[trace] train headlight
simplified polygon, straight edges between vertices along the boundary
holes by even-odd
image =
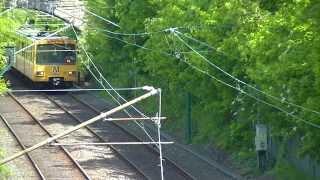
[[[69,71],[68,74],[70,76],[72,76],[76,74],[76,72],[74,71]]]
[[[45,76],[44,75],[44,71],[37,71],[36,74],[36,76],[41,77]]]

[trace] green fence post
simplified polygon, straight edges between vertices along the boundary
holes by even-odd
[[[186,98],[187,98],[186,117],[187,115],[186,120],[186,137],[187,143],[191,143],[192,141],[192,133],[193,129],[192,124],[192,97],[190,93],[187,93]]]
[[[15,47],[11,46],[7,46],[9,47],[5,47],[6,51],[6,66],[2,69],[0,69],[0,77],[2,77],[6,72],[10,70],[11,66],[15,63]]]

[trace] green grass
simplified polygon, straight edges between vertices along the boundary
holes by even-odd
[[[4,93],[7,89],[6,85],[3,80],[0,80],[0,95]]]
[[[280,160],[276,165],[274,169],[268,173],[266,174],[269,174],[276,178],[276,180],[312,180],[316,178],[313,178],[301,171],[296,168],[288,162],[283,160]]]
[[[11,172],[9,168],[7,167],[9,166],[3,165],[5,166],[0,166],[0,179],[9,179],[9,178],[11,174]],[[0,150],[0,158],[2,159],[4,156],[4,151]]]

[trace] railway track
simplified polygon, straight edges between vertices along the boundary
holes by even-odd
[[[60,179],[64,178],[77,179],[91,179],[86,173],[72,157],[64,147],[53,147],[45,146],[27,154],[27,156],[30,161],[39,175],[39,179]],[[21,147],[24,149],[31,146],[45,138],[51,137],[51,135],[45,128],[17,99],[13,94],[9,93],[4,102],[8,105],[6,112],[1,115],[2,120],[16,139]]]
[[[45,124],[49,124],[55,121],[59,121],[60,127],[55,127],[55,130],[49,130],[54,134],[57,129],[68,128],[68,125],[73,126],[89,119],[112,107],[104,102],[93,96],[89,93],[80,94],[44,93],[25,93],[21,97],[26,96],[25,98],[30,100],[23,100],[23,105],[31,107],[44,107],[38,111],[51,111],[46,113],[35,115]],[[158,154],[157,149],[149,145],[132,145],[128,146],[120,145],[108,145],[114,155],[115,156],[119,157],[118,161],[122,161],[139,175],[129,179],[160,179],[159,155]],[[165,148],[164,167],[165,179],[241,179],[224,172],[224,169],[202,159],[205,162],[196,170],[190,170],[185,165],[178,161],[179,165],[175,163],[177,161],[170,160],[172,156],[168,156],[168,151],[176,151],[177,147],[171,148],[171,144],[169,148]],[[132,129],[126,127],[132,125],[127,124],[100,121],[84,129],[94,138],[82,143],[103,142],[128,142],[145,141],[147,136],[141,136],[135,132],[132,133]],[[111,160],[106,157],[98,159],[91,159],[91,167],[94,163],[97,166],[106,166],[100,163]],[[56,114],[66,114],[59,119],[61,120],[51,119],[46,123],[45,117],[41,120],[42,116],[46,114],[52,116],[56,116]],[[81,149],[81,151],[89,147],[79,146],[64,146],[73,154],[74,149]],[[184,151],[193,157],[191,162],[201,161],[201,158],[195,156],[198,156],[186,150]],[[80,160],[80,164],[88,172],[97,170],[90,167]],[[203,170],[205,166],[212,166],[211,171],[216,171],[216,173],[211,173],[207,169]],[[173,154],[181,159],[186,157],[173,152]],[[123,117],[123,113],[119,113],[111,117]],[[62,139],[58,144],[69,143]],[[194,171],[200,171],[200,174],[209,174],[202,176],[194,172]],[[52,108],[60,113],[51,113]],[[83,141],[74,141],[75,144],[81,144]],[[88,139],[85,135],[82,139]],[[162,140],[167,140],[166,138],[162,138]],[[40,104],[34,103],[35,102],[40,102]],[[33,96],[26,97],[31,94]],[[49,106],[45,106],[48,104],[52,104]],[[106,151],[101,149],[98,151]],[[112,161],[112,163],[116,163],[116,161]],[[143,133],[140,129],[140,133],[143,134]],[[21,87],[20,88],[25,89],[25,87]]]
[[[148,176],[136,166],[134,162],[133,162],[129,159],[120,151],[112,145],[108,145],[121,159],[125,161],[134,169],[143,177],[146,179],[148,179]],[[72,118],[78,122],[81,123],[82,121],[79,117],[75,115],[71,112],[61,105],[53,98],[47,95],[45,95],[45,97],[62,110]],[[94,131],[89,127],[85,127],[89,132],[99,139],[100,142],[107,142],[106,140]]]
[[[65,146],[59,146],[64,148],[77,160],[79,165],[87,174],[90,179],[141,179],[147,179],[144,174],[134,167],[134,164],[130,164],[121,154],[121,152],[117,152],[104,147],[81,146],[75,147]],[[21,95],[15,98],[29,112],[31,113],[34,118],[38,118],[40,123],[42,122],[42,126],[53,136],[62,132],[68,129],[72,126],[79,124],[79,122],[67,113],[59,106],[50,100],[50,96],[42,93],[38,93],[31,95]],[[65,138],[63,138],[55,143],[59,143],[98,142],[103,142],[102,139],[86,128],[83,128],[69,135]],[[38,101],[33,101],[36,97]]]
[[[126,146],[120,145],[112,145],[111,148],[116,151],[132,166],[136,169],[148,179],[160,179],[159,155],[157,151],[153,148],[149,146],[145,145],[137,145],[133,147],[133,145]],[[78,121],[79,123],[85,121],[91,117],[95,116],[99,113],[94,110],[86,104],[74,96],[65,95],[61,96],[47,96],[50,101],[60,108],[71,117]],[[99,122],[91,126],[87,127],[88,130],[96,135],[101,141],[106,142],[136,142],[141,140],[138,138],[121,128],[117,126],[113,123],[105,124],[103,122]],[[173,162],[165,158],[165,179],[195,179],[194,177],[185,171]]]
[[[24,150],[26,149],[26,148],[21,139],[17,134],[13,128],[11,126],[6,118],[4,118],[0,113],[0,118],[4,123],[10,132],[16,140],[23,151]],[[39,179],[44,180],[46,179],[44,175],[41,171],[38,165],[37,164],[30,155],[28,152],[26,155],[28,159],[34,168],[36,172],[39,176]]]
[[[165,153],[165,157],[166,161],[176,162],[176,159],[182,159],[182,163],[181,161],[179,161],[179,165],[181,169],[185,169],[184,171],[188,174],[192,174],[194,179],[205,179],[238,180],[243,178],[233,173],[229,170],[215,162],[208,159],[200,155],[178,143],[169,147],[171,148],[166,148]],[[103,101],[97,102],[99,101],[88,101],[88,99],[93,99],[95,96],[87,94],[88,98],[84,98],[83,93],[80,99],[76,94],[72,94],[71,96],[91,110],[96,112],[96,114],[108,110],[113,106]],[[145,135],[134,123],[127,125],[122,124],[113,122],[114,125],[123,130],[127,132],[138,141],[145,140]],[[156,138],[157,136],[156,131],[149,126],[152,124],[145,123],[144,125],[147,130],[152,137]],[[194,165],[183,163],[182,164],[183,160],[194,162],[199,162]],[[165,137],[161,137],[163,141],[173,141],[169,137],[163,136]],[[136,114],[133,111],[132,114]],[[175,156],[177,158],[171,158]]]
[[[195,177],[186,171],[181,167],[173,161],[171,159],[164,157],[164,161],[171,164],[174,169],[179,172],[185,177],[188,179],[196,179]],[[115,127],[124,132],[127,134],[128,138],[138,142],[143,141],[143,140],[138,137],[131,132],[124,128],[120,126],[116,123],[112,121],[109,122]],[[72,94],[70,92],[71,97],[77,101],[78,102],[95,112],[97,116],[101,111],[84,101],[78,98]],[[159,156],[159,152],[157,148],[155,148],[155,146],[150,145],[146,144],[148,145],[144,145],[150,152],[157,156]],[[107,110],[108,110],[108,108],[104,109]]]
[[[69,116],[69,119],[63,118],[64,124],[72,124],[71,121],[80,123],[97,114],[97,113],[92,110],[88,113],[90,109],[74,97],[67,95],[49,95],[42,93],[37,93],[32,96],[28,95],[20,95],[16,96],[10,93],[10,96],[30,117],[51,137],[55,135],[50,128],[48,130],[46,123],[37,116],[34,110],[30,109],[31,106],[36,107],[41,112],[41,105],[36,106],[31,102],[28,103],[27,99],[32,101],[38,97],[37,101],[44,103],[45,101],[49,101],[56,106],[55,107]],[[122,145],[108,145],[113,151],[115,153],[133,169],[139,174],[139,178],[131,178],[134,179],[160,179],[159,156],[156,151],[148,146],[139,146],[140,148],[125,147]],[[118,127],[110,127],[106,130],[101,129],[99,130],[94,127],[88,127],[84,128],[89,132],[90,135],[97,139],[88,142],[104,142],[139,141],[139,140]],[[172,162],[166,159],[165,168],[165,175],[166,179],[196,179],[185,172]],[[78,163],[74,160],[80,169],[81,168],[83,173],[86,174],[86,179],[97,179],[95,178],[90,178],[90,173],[86,173],[86,168]],[[69,147],[61,147],[64,151],[68,152]],[[72,111],[74,111],[81,112],[77,114]],[[68,154],[72,159],[72,156],[69,152]],[[66,107],[64,102],[68,102]],[[63,140],[55,143],[58,143],[65,141]],[[54,109],[51,105],[50,110]],[[120,130],[122,132],[116,132]],[[74,138],[68,136],[68,138]],[[119,138],[114,140],[113,138]],[[39,98],[41,96],[44,98]],[[104,133],[100,132],[104,131]]]
[[[60,132],[69,125],[73,126],[88,119],[89,118],[97,114],[93,111],[87,112],[89,109],[73,99],[71,96],[59,93],[59,95],[53,95],[42,93],[17,93],[17,100],[35,118],[42,122],[44,127],[49,126],[54,122],[56,123],[60,123],[60,127],[47,128],[52,135],[59,134],[58,129],[61,129]],[[144,153],[150,154],[151,149],[143,147],[144,151],[139,152],[139,148],[134,148],[138,146],[131,146],[127,147],[113,145],[109,146],[118,157],[127,164],[139,175],[135,178],[126,178],[129,179],[161,179],[160,175],[159,158],[157,154],[152,154],[150,159]],[[84,128],[91,134],[90,136],[94,135],[95,140],[91,140],[86,142],[115,142],[111,139],[115,137],[120,137],[122,132],[115,132],[120,130],[118,129],[114,131],[100,129],[98,130],[94,127]],[[193,179],[192,176],[189,176],[181,172],[170,166],[172,168],[165,172],[166,179]],[[101,163],[102,159],[91,159],[90,167],[84,162],[78,161],[91,176],[90,170],[95,170],[91,164],[104,166]],[[12,78],[11,81],[15,84],[15,88],[22,89],[27,89],[18,79]],[[74,107],[78,107],[82,105],[82,108],[69,109],[68,106],[64,106],[63,103],[71,104],[75,103]],[[68,117],[57,116],[63,114],[60,112],[51,112],[56,110],[61,111],[68,115]],[[62,143],[66,139],[73,138],[71,133],[67,138],[58,141]],[[68,146],[65,147],[72,153],[73,148]],[[73,147],[77,149],[85,149],[82,145],[81,147]],[[89,136],[83,136],[83,139],[87,139]],[[108,157],[106,157],[103,161],[108,161]],[[114,165],[119,162],[113,161]],[[78,111],[76,113],[72,112],[72,110]],[[55,98],[60,98],[60,102]],[[44,114],[38,114],[38,112],[42,112]],[[81,141],[73,141],[76,143]],[[99,178],[91,178],[95,180]],[[73,103],[69,101],[74,100]],[[49,105],[47,104],[52,104],[55,106]],[[51,118],[56,115],[57,117]],[[111,133],[113,137],[110,137]],[[99,151],[105,151],[104,149]],[[77,131],[83,130],[81,129]]]

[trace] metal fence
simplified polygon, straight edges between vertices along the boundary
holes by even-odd
[[[281,148],[281,144],[279,140],[275,138],[271,138],[269,144],[269,152],[271,159],[276,159],[280,156],[281,156],[285,159],[291,164],[299,170],[303,172],[311,177],[315,179],[320,179],[320,164],[315,160],[309,156],[301,157],[299,154],[299,148],[300,144],[299,139],[298,137],[290,139],[286,143],[282,150]]]

